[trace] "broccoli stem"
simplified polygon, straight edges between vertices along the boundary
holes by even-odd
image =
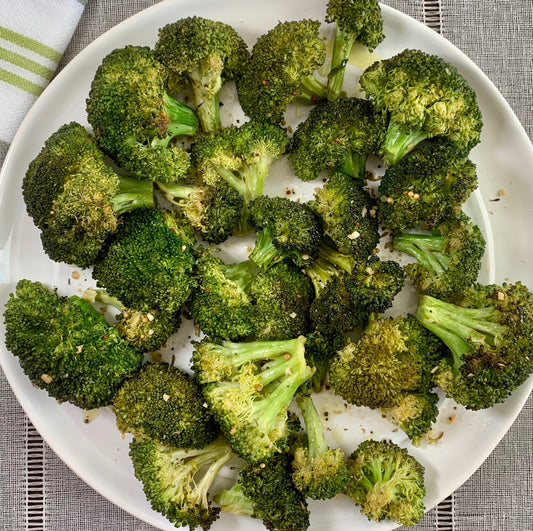
[[[253,501],[247,496],[245,494],[241,483],[237,482],[232,487],[221,492],[214,496],[214,501],[226,512],[233,514],[253,517],[255,513]]]
[[[497,344],[501,335],[507,331],[507,327],[497,322],[499,312],[492,308],[464,308],[451,303],[445,302],[430,296],[425,295],[420,297],[419,304],[415,316],[422,325],[440,338],[448,347],[452,354],[455,369],[459,369],[463,363],[463,357],[474,350],[473,344],[482,344],[493,346]]]
[[[168,183],[157,181],[156,183],[158,190],[160,190],[164,196],[166,200],[175,205],[180,206],[181,202],[176,200],[182,199],[186,200],[190,198],[191,194],[197,191],[197,187],[193,186],[184,185]]]
[[[91,288],[86,290],[82,295],[83,299],[89,302],[99,302],[105,305],[114,307],[116,309],[121,312],[124,311],[125,308],[121,301],[115,297],[108,294],[105,290],[99,289],[93,289]]]
[[[120,176],[120,180],[118,193],[110,200],[113,207],[114,212],[118,215],[140,208],[155,208],[155,204],[153,192],[153,185],[152,181],[144,179],[137,179],[130,177]]]
[[[381,146],[381,155],[384,161],[390,166],[394,164],[413,149],[419,143],[429,137],[429,133],[422,130],[414,130],[406,132],[397,124],[391,123],[388,128],[385,138]]]
[[[325,439],[321,421],[311,396],[298,396],[297,401],[302,413],[305,425],[308,441],[308,461],[310,461],[316,457],[325,454],[328,450],[328,446]]]
[[[338,99],[341,93],[345,74],[346,66],[348,62],[350,53],[355,41],[356,36],[353,32],[343,31],[337,23],[336,28],[330,71],[328,75],[328,80],[326,94],[328,100],[332,101]]]
[[[222,79],[221,77],[224,64],[220,57],[215,56],[205,58],[201,61],[199,66],[191,69],[190,76],[195,102],[196,111],[203,131],[209,133],[219,130],[221,126],[219,99],[219,92],[222,86]]]
[[[254,278],[257,272],[257,267],[251,260],[247,260],[236,264],[222,264],[220,267],[225,277],[235,282],[247,293],[250,285]]]
[[[165,138],[167,146],[170,140],[176,136],[180,136],[184,135],[189,136],[193,136],[196,134],[198,127],[198,119],[194,110],[188,106],[176,100],[167,94],[164,94],[165,110],[170,115],[171,122],[168,128],[169,136]]]
[[[217,165],[216,168],[217,173],[232,187],[235,189],[244,197],[246,192],[246,186],[244,180],[226,168]]]
[[[365,176],[366,164],[368,156],[357,152],[352,152],[343,159],[339,164],[338,169],[343,173],[353,178],[363,185],[365,184]]]
[[[267,226],[258,233],[255,245],[253,250],[249,257],[256,265],[263,269],[267,269],[282,261],[283,257],[273,243],[273,237],[272,232]]]
[[[441,236],[417,234],[401,234],[394,237],[393,244],[395,250],[405,252],[414,257],[421,266],[428,270],[437,274],[440,274],[448,270],[450,262],[449,256],[442,252],[446,242],[445,238]]]
[[[303,103],[309,104],[313,104],[321,100],[325,99],[326,93],[326,87],[320,81],[316,79],[314,75],[309,75],[302,78],[299,91],[296,95],[296,100]]]

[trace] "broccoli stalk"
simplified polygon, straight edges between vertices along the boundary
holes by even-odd
[[[294,452],[293,469],[293,480],[296,486],[304,495],[313,499],[330,499],[347,488],[348,474],[344,462],[344,452],[339,449],[333,449],[328,446],[325,439],[321,420],[311,397],[307,396],[298,396],[297,401],[303,415],[307,436],[307,447],[298,446]]]
[[[250,462],[259,462],[282,450],[287,446],[290,433],[287,410],[292,399],[299,387],[311,377],[314,371],[305,362],[305,337],[301,336],[295,339],[283,341],[255,341],[244,343],[235,343],[224,341],[219,344],[203,341],[196,346],[193,356],[193,367],[203,388],[205,399],[235,452]]]
[[[170,123],[167,128],[168,135],[163,138],[154,138],[151,144],[153,147],[157,146],[168,147],[169,142],[176,136],[193,136],[197,133],[198,127],[198,118],[194,110],[188,106],[176,100],[164,92],[163,94],[164,108],[170,119]]]
[[[445,238],[439,235],[431,234],[432,235],[406,233],[394,237],[394,249],[400,251],[405,252],[414,257],[421,266],[436,274],[440,274],[444,272],[449,268],[450,262],[450,257],[443,252],[446,242]]]
[[[138,208],[155,208],[153,191],[154,193],[153,185],[150,181],[124,176],[118,176],[119,180],[118,193],[114,195],[110,201],[114,212],[118,217],[122,214]]]

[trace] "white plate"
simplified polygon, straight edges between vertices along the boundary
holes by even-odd
[[[50,261],[42,251],[38,232],[26,214],[20,191],[21,181],[29,162],[36,156],[46,138],[62,124],[74,120],[86,123],[85,102],[93,75],[102,58],[113,49],[128,44],[154,45],[159,27],[184,16],[197,15],[230,23],[251,43],[280,20],[293,20],[305,17],[323,20],[326,0],[273,0],[266,2],[243,0],[177,0],[158,4],[120,24],[88,46],[65,68],[43,93],[27,116],[16,136],[5,162],[0,181],[0,300],[1,306],[19,278],[39,280],[58,287],[62,294],[80,292],[92,284],[89,273]],[[376,51],[381,57],[388,57],[406,48],[418,48],[440,56],[457,66],[477,92],[485,124],[481,143],[471,154],[478,167],[481,188],[468,203],[469,212],[482,227],[488,240],[487,256],[480,279],[484,282],[520,280],[533,288],[533,270],[529,265],[533,256],[533,246],[523,244],[530,241],[529,228],[532,222],[533,188],[528,174],[533,165],[533,148],[514,114],[491,82],[470,60],[446,40],[416,21],[388,7],[383,7],[386,39]],[[115,426],[112,412],[106,408],[90,425],[83,424],[80,411],[69,404],[59,405],[42,391],[34,389],[22,372],[17,361],[5,348],[1,342],[0,357],[3,369],[26,413],[48,444],[82,479],[107,498],[130,513],[161,529],[176,529],[160,515],[151,510],[138,483],[134,478],[128,456],[128,439],[122,439]],[[443,430],[443,436],[435,444],[409,449],[427,468],[427,507],[431,508],[459,487],[481,464],[507,431],[530,393],[533,383],[531,379],[503,404],[486,411],[468,412],[446,400],[442,401],[437,431]],[[349,408],[345,413],[343,403],[331,395],[322,395],[320,407],[334,417],[328,435],[331,443],[339,445],[350,453],[363,438],[387,436],[405,446],[410,445],[404,436],[382,421],[379,415],[364,408]],[[388,529],[396,527],[389,523],[377,524],[367,521],[346,497],[340,496],[333,501],[311,503],[311,530]],[[263,529],[260,521],[225,515],[212,527],[220,530]],[[283,162],[276,164],[266,192],[277,193],[290,166]],[[175,353],[182,352],[181,365],[187,366],[190,329],[185,328],[173,343]],[[502,188],[507,192],[499,202],[491,202]],[[223,119],[229,121],[231,105],[225,105]],[[285,186],[298,183],[293,177]]]

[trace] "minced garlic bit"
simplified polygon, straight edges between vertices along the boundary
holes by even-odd
[[[297,313],[293,311],[291,314],[288,315],[293,319],[295,319],[297,317]]]
[[[285,371],[285,375],[288,376],[290,376],[292,373],[291,369],[289,368],[291,367],[287,367]]]
[[[53,380],[53,379],[50,375],[46,374],[42,374],[41,377],[41,378],[46,384],[50,384]]]
[[[497,297],[499,301],[501,301],[505,300],[505,294],[503,292],[499,291]]]
[[[284,356],[283,356],[286,361],[290,360],[291,358],[291,354],[287,353],[285,353]]]
[[[507,191],[503,188],[498,190],[497,194],[499,197],[503,197],[503,196],[507,195]]]
[[[77,271],[73,271],[72,274],[72,278],[77,279],[81,278],[80,277],[80,273]]]
[[[347,239],[354,240],[360,237],[361,233],[357,231],[354,231],[346,237],[349,238]]]
[[[166,402],[168,402],[170,398],[170,395],[169,395],[165,393],[164,395],[163,393],[163,400]]]
[[[78,345],[76,348],[76,353],[78,353],[78,354],[82,352],[84,347],[83,345]]]

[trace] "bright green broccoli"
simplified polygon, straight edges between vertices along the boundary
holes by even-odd
[[[177,313],[170,313],[155,309],[147,310],[140,310],[125,307],[116,297],[112,297],[104,290],[89,288],[83,293],[82,298],[92,303],[96,302],[100,303],[106,307],[110,306],[119,311],[115,318],[114,326],[118,331],[121,337],[133,348],[141,352],[152,352],[162,347],[173,334],[178,331],[181,321],[181,315]]]
[[[440,221],[454,213],[459,213],[465,201],[477,187],[478,183],[475,166],[462,151],[457,150],[454,145],[446,142],[425,143],[402,159],[398,164],[386,170],[378,189],[380,195],[379,214],[384,225],[396,233],[415,228],[422,224],[431,229]]]
[[[365,260],[380,241],[376,202],[353,178],[338,171],[331,175],[323,186],[316,191],[315,198],[311,203],[312,208],[321,216],[324,226],[324,234],[330,237],[340,252],[353,255],[358,260]]]
[[[365,180],[365,166],[369,155],[376,152],[382,141],[386,130],[386,114],[375,112],[372,104],[366,100],[354,98],[342,98],[336,101],[328,101],[320,102],[312,108],[307,118],[298,124],[293,136],[289,157],[292,162],[297,176],[304,181],[316,179],[323,170],[338,169],[364,184]]]
[[[224,438],[220,437],[201,449],[179,448],[157,444],[147,439],[140,438],[131,440],[129,454],[132,461],[136,478],[142,483],[145,494],[153,509],[163,515],[177,527],[188,526],[191,531],[199,527],[207,531],[219,516],[220,508],[212,505],[208,492],[221,469],[234,455]]]
[[[422,518],[425,509],[424,498],[426,492],[424,480],[424,467],[412,456],[406,450],[391,442],[371,440],[367,440],[362,442],[348,458],[347,467],[350,474],[350,479],[346,493],[361,509],[362,514],[373,521],[391,520],[403,525],[410,526],[415,525]]]
[[[157,182],[157,187],[169,202],[180,209],[193,228],[201,233],[204,240],[216,244],[223,242],[234,233],[241,219],[243,206],[243,197],[237,190],[222,182],[218,183],[213,186],[201,185],[193,185]]]
[[[413,316],[407,317],[399,316],[395,318],[375,318],[370,320],[357,342],[351,342],[334,357],[330,366],[330,382],[332,389],[349,403],[374,408],[398,406],[405,392],[432,389],[431,373],[443,354],[443,346],[440,340],[421,326]]]
[[[473,285],[467,288],[451,302],[445,302],[430,296],[421,296],[415,316],[420,323],[444,342],[451,353],[440,361],[433,375],[433,382],[444,390],[447,396],[470,409],[476,410],[490,407],[505,400],[514,390],[526,380],[533,371],[532,343],[533,335],[533,296],[525,285],[518,282],[514,284]]]
[[[268,175],[272,163],[284,153],[289,143],[289,139],[285,130],[279,126],[252,121],[244,123],[241,127],[232,126],[226,128],[219,134],[200,137],[192,147],[191,156],[198,175],[207,184],[213,186],[225,183],[239,192],[244,202],[238,229],[241,234],[250,230],[248,223],[249,205],[252,200],[262,195],[264,182]]]
[[[326,58],[325,43],[319,34],[320,21],[306,19],[295,21],[282,21],[265,34],[259,37],[253,47],[250,59],[241,78],[236,81],[239,100],[244,113],[252,119],[278,124],[282,121],[287,106],[294,101],[313,103],[325,97],[325,86],[314,75],[315,70],[323,64]]]
[[[260,464],[247,464],[240,472],[238,481],[230,488],[219,493],[214,497],[214,501],[225,511],[233,514],[250,516],[262,520],[267,529],[279,531],[306,531],[309,526],[309,512],[306,500],[302,494],[295,486],[291,477],[291,470],[290,455],[286,453],[276,455]]]
[[[121,214],[142,207],[154,207],[153,185],[149,182],[120,176],[105,164],[103,154],[97,146],[94,138],[80,123],[72,122],[62,126],[47,139],[41,151],[30,164],[23,180],[22,191],[27,211],[41,232],[41,239],[44,250],[52,260],[60,261],[86,268],[92,264],[108,237],[117,230]]]
[[[197,285],[193,290],[187,304],[192,317],[196,323],[206,335],[214,339],[224,339],[236,341],[242,340],[253,333],[252,301],[249,295],[250,286],[257,267],[252,262],[248,261],[235,264],[226,264],[209,249],[202,249],[198,254],[195,266],[195,274],[197,278]]]
[[[372,101],[377,109],[388,112],[390,117],[388,129],[380,150],[381,156],[388,165],[395,164],[423,140],[434,137],[444,137],[468,153],[479,141],[482,125],[481,114],[477,102],[476,94],[467,81],[453,65],[441,58],[416,49],[407,49],[393,57],[376,62],[364,71],[360,79],[360,84],[368,99]]]
[[[296,445],[292,463],[294,484],[305,496],[314,499],[329,499],[346,490],[349,477],[344,460],[344,452],[340,449],[330,448],[325,439],[321,419],[310,396],[299,396],[297,400],[304,420],[307,437],[307,445]]]
[[[282,261],[266,270],[259,270],[251,282],[249,295],[253,302],[251,313],[255,339],[264,341],[273,340],[285,340],[306,334],[309,330],[309,308],[314,296],[314,292],[311,280],[297,266],[287,261]]]
[[[360,43],[366,46],[372,51],[384,39],[383,30],[383,20],[380,6],[377,0],[329,0],[326,13],[326,22],[335,23],[335,34],[333,51],[326,92],[328,100],[336,100],[341,94],[346,67],[354,43]]]
[[[121,433],[131,433],[135,437],[147,438],[156,443],[181,448],[202,448],[211,442],[219,435],[220,429],[205,405],[200,387],[194,379],[179,369],[163,362],[146,364],[122,385],[113,401],[117,427]]]
[[[180,218],[170,211],[141,209],[125,215],[122,223],[108,245],[104,253],[94,265],[93,276],[99,287],[105,288],[108,293],[117,298],[125,305],[141,310],[159,309],[170,313],[178,312],[191,293],[194,283],[193,270],[195,259],[193,243],[188,239],[187,226],[184,230],[180,225]]]
[[[291,434],[288,418],[288,408],[299,387],[311,377],[314,371],[305,362],[305,336],[285,341],[254,341],[243,343],[223,342],[215,343],[205,339],[196,345],[192,358],[194,370],[202,387],[206,401],[235,452],[248,461],[258,463],[287,448]]]
[[[6,347],[17,357],[24,372],[35,386],[46,390],[49,395],[62,402],[69,402],[83,409],[91,409],[109,405],[126,378],[139,369],[143,361],[142,354],[129,347],[119,334],[90,303],[76,296],[60,297],[56,290],[50,290],[41,283],[23,279],[17,283],[15,293],[11,293],[5,307],[4,318],[6,330]]]
[[[120,165],[138,178],[168,182],[175,182],[186,174],[190,165],[189,154],[170,140],[181,135],[195,135],[198,123],[194,110],[169,96],[166,87],[168,71],[164,65],[157,60],[153,51],[147,47],[129,45],[114,50],[105,57],[95,73],[86,104],[87,116],[101,149]]]
[[[386,408],[380,408],[386,419],[399,427],[404,431],[411,441],[414,446],[419,446],[424,438],[430,431],[432,424],[436,421],[439,411],[437,406],[439,398],[437,394],[430,391],[422,391],[420,392],[409,392],[404,394],[397,406]]]
[[[233,27],[219,21],[194,16],[180,19],[161,28],[155,47],[155,54],[173,73],[188,80],[192,88],[197,114],[204,132],[213,132],[221,128],[219,93],[224,82],[240,77],[248,61],[249,54],[246,43]]]
[[[459,293],[467,287],[476,282],[481,267],[481,263],[485,250],[485,240],[478,226],[474,224],[466,214],[460,212],[436,223],[432,232],[428,234],[414,233],[406,233],[395,235],[393,239],[393,246],[395,250],[407,253],[416,259],[416,263],[405,264],[404,270],[413,283],[425,293],[441,299],[447,299]]]
[[[256,243],[249,257],[254,262],[262,269],[267,269],[284,260],[290,260],[299,267],[304,267],[312,262],[318,255],[319,246],[322,238],[322,224],[318,215],[306,204],[293,201],[285,197],[272,197],[262,196],[255,199],[250,205],[250,221],[257,233]]]

